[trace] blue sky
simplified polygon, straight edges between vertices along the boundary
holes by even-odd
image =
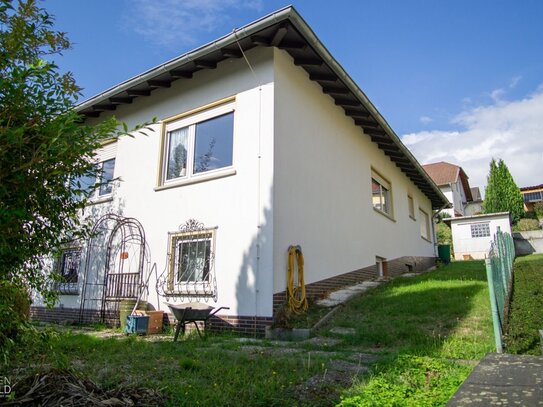
[[[349,1],[301,0],[292,3],[335,57],[372,101],[421,163],[447,161],[462,166],[468,175],[472,186],[485,186],[490,158],[495,157],[505,160],[519,186],[543,184],[543,3],[538,0],[480,0],[476,1],[368,0]],[[290,3],[276,0],[46,0],[41,3],[56,19],[56,28],[68,32],[74,47],[56,61],[62,68],[73,72],[86,97],[92,96],[127,79],[242,26]]]

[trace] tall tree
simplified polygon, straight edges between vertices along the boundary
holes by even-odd
[[[490,163],[490,169],[487,181],[487,185],[485,191],[485,198],[483,204],[483,213],[510,212],[513,222],[516,223],[524,214],[522,195],[507,167],[502,158],[497,161],[493,158]]]
[[[0,0],[0,281],[22,282],[34,289],[47,293],[47,277],[43,271],[43,259],[66,241],[84,232],[78,211],[85,206],[90,191],[76,180],[86,176],[97,176],[98,169],[93,165],[93,153],[105,140],[128,134],[125,124],[120,131],[115,118],[110,118],[93,127],[84,124],[81,116],[74,110],[80,91],[71,73],[62,73],[52,59],[71,47],[65,33],[54,30],[52,17],[33,0]]]

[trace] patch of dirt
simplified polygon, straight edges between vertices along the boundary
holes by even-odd
[[[360,364],[356,364],[341,360],[333,360],[328,365],[325,371],[321,374],[313,376],[295,388],[295,393],[300,404],[315,405],[324,405],[323,402],[327,405],[331,405],[336,404],[339,398],[339,392],[343,389],[347,388],[352,385],[354,379],[368,372],[368,367]]]
[[[42,373],[27,376],[13,384],[12,389],[16,398],[2,404],[6,406],[41,406],[45,407],[62,406],[139,406],[164,405],[166,398],[159,391],[131,386],[121,386],[112,390],[103,389],[89,379],[79,377],[70,371],[53,369]]]

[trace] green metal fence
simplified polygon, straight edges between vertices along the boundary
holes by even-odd
[[[515,256],[515,251],[513,239],[511,235],[501,231],[499,227],[491,244],[488,257],[485,261],[493,321],[496,350],[499,354],[503,352],[503,345],[502,341],[504,321],[507,306],[508,307],[512,284],[513,264]]]

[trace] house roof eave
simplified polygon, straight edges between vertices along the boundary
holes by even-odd
[[[97,117],[104,111],[115,110],[118,105],[129,103],[135,98],[149,96],[154,89],[161,87],[169,87],[171,82],[181,78],[190,79],[193,74],[203,69],[213,69],[219,62],[231,58],[240,58],[239,51],[240,46],[244,51],[257,46],[273,46],[286,50],[294,60],[295,64],[301,66],[308,74],[311,80],[319,83],[325,93],[329,94],[344,111],[363,131],[431,201],[433,209],[441,209],[448,201],[445,196],[368,98],[326,48],[298,12],[291,6],[287,6],[214,41],[204,45],[119,84],[83,102],[75,110],[88,117]]]

